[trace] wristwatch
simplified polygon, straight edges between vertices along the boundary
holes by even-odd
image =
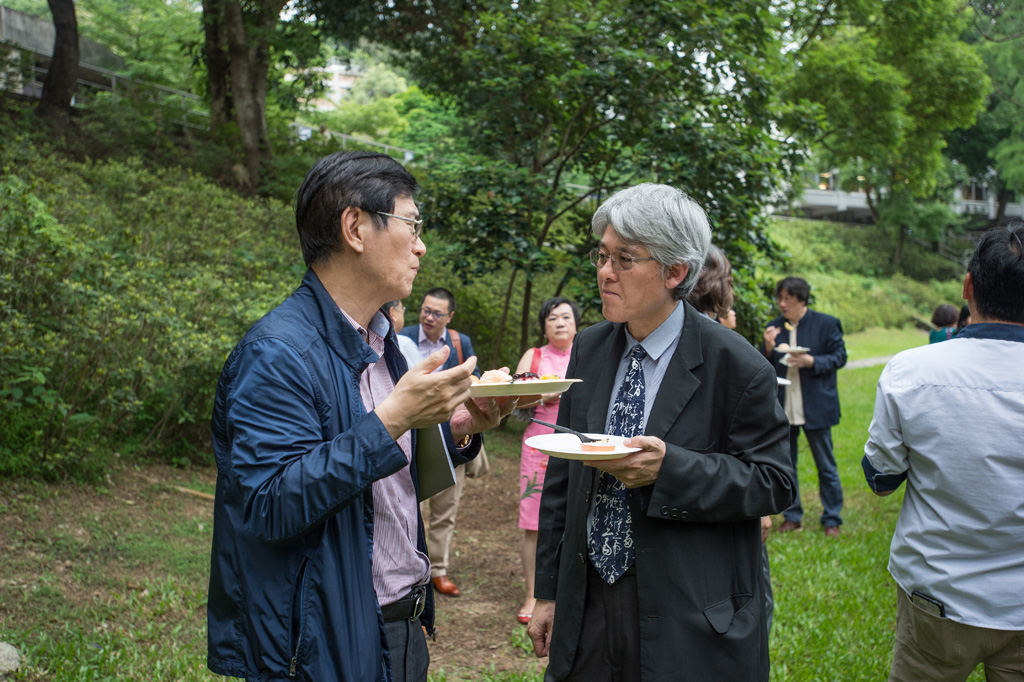
[[[456,447],[459,449],[463,449],[469,446],[472,436],[467,434],[461,440],[456,443]]]

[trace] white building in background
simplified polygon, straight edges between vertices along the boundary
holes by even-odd
[[[346,97],[349,91],[361,76],[362,72],[338,59],[332,57],[323,69],[325,90],[321,96],[306,103],[309,107],[318,111],[326,111],[334,109],[340,101]]]
[[[840,190],[837,169],[818,173],[812,171],[803,174],[804,188],[794,207],[778,207],[774,213],[784,215],[795,215],[808,218],[843,222],[868,223],[873,221],[865,194],[861,192],[851,192]],[[961,215],[979,216],[989,220],[996,218],[998,211],[997,198],[984,181],[972,180],[959,186],[950,201],[953,211]],[[1006,206],[1005,217],[1024,217],[1024,207],[1017,193]]]

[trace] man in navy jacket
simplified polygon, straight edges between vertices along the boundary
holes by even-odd
[[[208,666],[216,673],[265,682],[281,680],[371,682],[412,680],[426,682],[429,657],[423,631],[433,632],[433,610],[423,525],[418,511],[414,429],[440,425],[455,463],[471,459],[480,448],[480,431],[494,426],[516,403],[468,399],[475,358],[434,373],[449,357],[445,348],[409,369],[382,304],[409,296],[425,247],[419,236],[421,222],[413,195],[418,187],[413,177],[389,156],[366,152],[342,152],[324,157],[310,170],[296,196],[296,222],[307,271],[298,290],[250,329],[227,359],[217,389],[213,418],[213,444],[218,468],[208,608]]]
[[[790,454],[795,475],[797,470],[798,437],[802,427],[817,466],[820,495],[823,507],[821,526],[828,537],[839,537],[843,502],[843,492],[833,452],[831,429],[841,419],[835,372],[845,365],[847,358],[841,322],[837,318],[808,309],[810,284],[800,277],[787,277],[777,284],[775,294],[781,315],[770,322],[764,334],[763,352],[775,367],[777,376],[787,381],[780,383],[779,398],[790,421]],[[784,513],[784,521],[778,530],[785,532],[801,529],[803,513],[798,485],[795,501]]]

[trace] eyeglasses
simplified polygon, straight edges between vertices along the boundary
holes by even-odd
[[[614,257],[597,249],[593,249],[589,253],[591,263],[598,268],[603,267],[610,259],[613,270],[626,271],[630,270],[636,262],[656,260],[652,257],[638,258],[633,257],[628,254],[622,253]]]
[[[434,311],[427,308],[421,308],[420,312],[423,316],[428,317],[439,320],[442,319],[450,314],[448,312]]]
[[[412,230],[412,235],[414,240],[419,238],[424,222],[422,219],[415,219],[403,216],[377,211],[371,211],[379,215],[398,219],[407,223]]]

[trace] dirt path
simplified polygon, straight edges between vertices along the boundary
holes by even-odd
[[[430,643],[431,673],[444,675],[447,680],[479,680],[483,670],[526,672],[543,670],[546,660],[540,660],[515,645],[519,642],[526,642],[525,627],[517,622],[516,614],[524,593],[519,547],[521,532],[517,527],[518,501],[518,450],[512,455],[510,446],[495,445],[489,445],[490,473],[482,478],[468,480],[459,509],[449,574],[459,587],[461,596],[453,598],[436,595],[438,636],[436,642]]]

